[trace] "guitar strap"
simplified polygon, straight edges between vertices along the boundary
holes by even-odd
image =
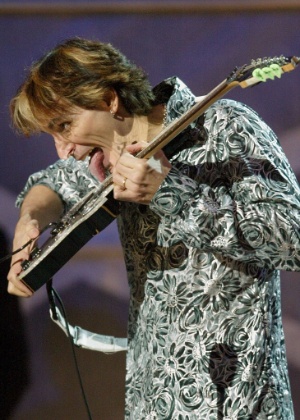
[[[127,338],[121,338],[94,333],[77,326],[73,326],[68,323],[62,303],[57,293],[52,286],[52,280],[47,281],[47,291],[50,308],[50,317],[64,332],[68,336],[75,346],[95,351],[98,351],[109,354],[127,350]],[[63,315],[61,312],[55,302],[55,297],[58,299],[63,310]]]

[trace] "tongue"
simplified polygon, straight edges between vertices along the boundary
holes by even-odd
[[[99,181],[103,182],[105,178],[105,169],[103,165],[104,157],[103,151],[100,149],[95,149],[91,156],[89,165],[89,169],[93,176],[97,178]]]

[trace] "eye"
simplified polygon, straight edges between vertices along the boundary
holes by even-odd
[[[48,125],[48,129],[52,132],[55,132],[62,133],[70,131],[71,125],[71,120],[67,119],[58,119],[58,118],[50,121]]]
[[[64,121],[60,123],[57,126],[57,131],[60,133],[66,133],[70,131],[71,125],[71,121]]]

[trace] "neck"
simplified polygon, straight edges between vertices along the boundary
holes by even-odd
[[[148,117],[148,122],[149,124],[148,129],[148,133],[147,142],[151,142],[165,127],[166,106],[163,104],[161,104],[154,107]]]
[[[122,153],[127,145],[140,142],[145,142],[149,143],[153,138],[159,134],[164,127],[165,107],[164,105],[157,105],[152,110],[148,116],[140,116],[138,115],[128,116],[116,121],[116,128],[114,134],[114,140],[113,142],[116,148]]]

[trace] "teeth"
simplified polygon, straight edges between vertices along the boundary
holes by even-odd
[[[93,148],[90,152],[88,156],[89,158],[89,164],[94,153],[97,148],[95,148],[97,147]]]

